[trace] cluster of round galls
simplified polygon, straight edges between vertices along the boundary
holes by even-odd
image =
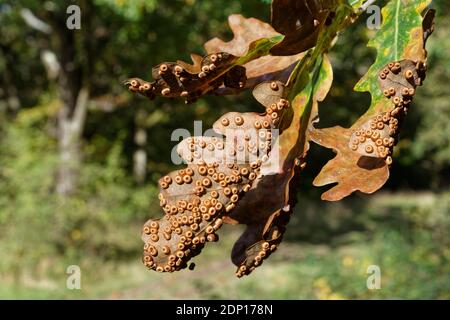
[[[153,100],[156,96],[156,95],[153,89],[154,89],[153,84],[138,78],[133,78],[124,83],[128,85],[128,89],[132,92],[137,93],[137,92],[145,96],[151,100]]]
[[[216,232],[222,225],[222,215],[234,209],[242,194],[250,190],[251,184],[256,177],[261,163],[256,161],[248,166],[239,166],[235,164],[230,164],[224,167],[216,163],[208,163],[201,161],[196,165],[191,165],[187,168],[173,173],[160,179],[161,192],[159,196],[160,204],[165,213],[164,218],[157,221],[151,220],[143,227],[143,238],[145,242],[143,262],[148,268],[161,272],[173,272],[187,267],[187,262],[193,257],[200,253],[206,242],[215,242],[219,239]],[[188,194],[184,193],[185,187],[193,186]]]
[[[386,165],[391,165],[393,148],[396,144],[400,125],[407,112],[412,99],[416,92],[416,87],[421,84],[420,71],[417,67],[423,67],[423,65],[409,60],[401,60],[403,61],[392,62],[383,68],[379,74],[379,82],[385,97],[391,100],[394,106],[391,111],[383,112],[374,117],[353,133],[349,145],[352,150],[366,156],[376,157],[385,159]]]
[[[224,127],[227,138],[224,148],[219,148],[219,151],[223,150],[223,154],[219,154],[216,156],[226,162],[232,162],[236,160],[241,161],[249,161],[256,159],[266,162],[269,158],[273,142],[273,136],[270,122],[263,117],[257,117],[261,120],[254,120],[253,127],[249,126],[243,126],[246,120],[243,116],[239,115],[232,118],[225,117],[221,119],[221,125]],[[200,140],[200,144],[196,145],[191,144],[194,153],[193,156],[196,157],[195,152],[198,152],[198,147],[202,148]],[[243,127],[242,131],[236,128],[236,127]],[[225,129],[229,126],[231,127],[229,130]],[[222,143],[219,142],[221,147],[222,147]]]
[[[389,112],[387,112],[378,115],[369,121],[369,128],[361,128],[355,132],[352,138],[350,148],[356,152],[361,145],[363,148],[362,152],[369,156],[373,156],[386,159],[385,160],[388,165],[392,164],[392,150],[396,142],[396,138],[398,133],[399,123],[398,119]]]
[[[273,103],[266,107],[266,112],[268,116],[269,116],[271,121],[275,126],[278,125],[282,115],[283,110],[290,108],[290,104],[288,100],[281,98],[275,103]],[[275,82],[271,82],[270,87],[273,91],[277,91],[280,90],[279,85]]]
[[[186,268],[189,260],[198,254],[207,242],[214,242],[218,240],[217,230],[222,226],[224,216],[230,213],[244,194],[250,190],[253,182],[259,175],[263,163],[269,159],[273,137],[272,129],[279,123],[285,109],[291,107],[287,100],[270,95],[264,115],[232,113],[221,118],[217,123],[216,132],[226,135],[226,140],[214,137],[194,137],[186,139],[179,146],[178,153],[189,163],[187,168],[170,173],[159,180],[161,192],[159,196],[160,205],[166,214],[162,219],[148,221],[143,229],[144,251],[143,262],[150,269],[160,272],[173,272]],[[278,242],[269,236],[269,240],[258,243],[261,247],[245,266],[240,268],[242,275],[249,273],[277,248]],[[168,66],[163,64],[159,66],[158,75],[168,83],[170,73],[180,81],[186,71],[179,66]],[[199,79],[204,79],[217,69],[214,63],[226,58],[220,54],[205,57]],[[282,92],[278,83],[270,83],[270,90]],[[171,95],[175,92],[166,90],[163,94]],[[258,156],[254,158],[247,157],[246,154]],[[238,164],[241,159],[245,159],[242,164]],[[226,154],[225,158],[220,156]]]
[[[415,94],[416,81],[418,76],[414,64],[403,62],[391,62],[380,72],[379,76],[384,96],[391,99],[395,106],[407,106],[411,102],[413,97]]]
[[[277,250],[277,245],[274,244],[270,245],[270,243],[266,241],[260,242],[262,243],[257,243],[258,249],[257,254],[251,257],[251,259],[247,258],[246,262],[242,264],[237,270],[235,274],[239,278],[244,277],[242,276],[248,275],[252,272],[263,263],[263,260],[267,258],[269,255]]]
[[[248,275],[258,267],[262,265],[263,261],[276,251],[281,242],[292,212],[290,207],[286,210],[280,210],[275,212],[270,226],[263,236],[264,239],[254,244],[249,248],[246,249],[246,255],[245,259],[238,268],[235,275],[239,278],[243,276]]]
[[[185,98],[187,103],[193,102],[199,97],[208,92],[216,89],[225,84],[234,83],[231,81],[226,81],[227,77],[233,77],[231,70],[221,75],[219,71],[228,66],[230,61],[236,57],[223,52],[209,55],[203,58],[200,65],[195,65],[188,69],[183,68],[180,64],[168,62],[160,64],[152,70],[153,77],[155,81],[150,83],[137,78],[132,79],[126,82],[130,91],[139,93],[153,100],[158,95],[172,98],[177,97]],[[245,75],[239,75],[238,88],[245,87],[246,80]],[[211,81],[213,83],[205,85]]]
[[[266,111],[262,114],[248,113],[250,114],[231,113],[227,114],[220,119],[215,126],[216,131],[227,136],[226,150],[224,155],[227,160],[235,158],[238,159],[246,159],[251,158],[256,155],[263,163],[269,159],[274,137],[272,129],[278,128],[278,124],[282,118],[285,111],[290,108],[290,104],[288,100],[281,98],[273,98],[277,95],[272,92],[266,94],[270,99],[267,104],[267,100],[262,101],[266,104]],[[271,91],[278,91],[282,92],[277,82],[272,82],[269,84]],[[198,151],[194,145],[191,145],[191,152],[198,152],[193,154],[194,158],[199,156]]]
[[[213,54],[206,57],[203,62],[202,65],[201,70],[198,74],[198,78],[202,79],[207,77],[216,70],[218,66],[221,61],[229,59],[230,55],[227,53],[216,53],[218,54]]]

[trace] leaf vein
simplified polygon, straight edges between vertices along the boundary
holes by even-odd
[[[398,53],[398,43],[399,25],[399,18],[400,4],[400,0],[397,0],[396,10],[395,15],[395,25],[394,44],[394,60],[399,60]]]

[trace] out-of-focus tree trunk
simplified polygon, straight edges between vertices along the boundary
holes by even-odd
[[[49,68],[48,61],[43,60],[49,75],[49,80],[57,80],[58,93],[61,104],[57,117],[57,136],[59,152],[59,164],[57,169],[56,192],[62,195],[69,195],[75,192],[82,158],[81,153],[81,139],[85,124],[89,99],[89,73],[91,65],[90,57],[91,47],[87,45],[89,36],[89,30],[71,30],[66,26],[67,17],[65,6],[61,5],[60,10],[51,10],[40,12],[44,15],[43,20],[25,7],[21,12],[22,16],[29,26],[48,35],[49,48],[45,49],[56,56],[57,61],[53,63],[54,75]],[[90,7],[87,1],[83,1],[83,15],[90,14]],[[71,2],[66,2],[68,6]]]
[[[138,149],[134,152],[133,159],[134,164],[133,165],[134,176],[136,183],[141,184],[145,182],[147,170],[147,153],[145,147],[147,142],[146,121],[148,115],[145,110],[142,109],[137,112],[135,121],[136,125],[134,141]]]
[[[59,165],[57,174],[56,189],[58,194],[65,196],[76,192],[82,159],[81,140],[85,125],[90,94],[89,89],[89,75],[91,64],[91,48],[88,44],[89,28],[87,16],[90,12],[90,7],[86,5],[83,9],[83,15],[86,21],[81,30],[71,30],[66,27],[66,12],[50,13],[48,17],[53,30],[52,37],[52,45],[55,49],[60,67],[58,78],[58,92],[62,104],[57,115],[57,135],[59,151]]]
[[[81,29],[69,29],[66,22],[69,16],[65,9],[70,5],[76,4],[69,0],[61,0],[57,6],[57,10],[53,9],[43,10],[37,14],[26,8],[22,12],[22,17],[29,26],[47,35],[47,42],[43,52],[42,59],[47,68],[50,80],[57,80],[58,93],[61,104],[57,117],[57,136],[59,151],[59,164],[56,183],[56,192],[62,195],[70,195],[76,191],[82,160],[81,142],[85,125],[90,97],[91,78],[95,63],[99,57],[99,53],[106,45],[105,34],[95,22],[95,10],[93,1],[85,0],[80,0],[75,3],[81,7]],[[53,61],[55,56],[57,61]]]
[[[89,99],[89,92],[87,88],[82,88],[78,94],[77,100],[73,116],[71,116],[72,109],[65,102],[59,111],[58,116],[58,128],[57,132],[58,136],[59,158],[59,165],[56,189],[59,194],[64,195],[68,195],[72,193],[76,190],[78,176],[81,163],[81,152],[80,148],[81,138],[83,132],[87,111],[87,107]]]

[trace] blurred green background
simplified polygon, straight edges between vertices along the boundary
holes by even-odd
[[[161,175],[172,170],[170,154],[177,142],[170,142],[170,135],[175,128],[193,129],[193,120],[203,120],[205,130],[222,114],[229,111],[259,110],[250,92],[234,97],[207,97],[192,105],[161,99],[151,102],[131,94],[120,83],[133,75],[149,80],[151,67],[162,61],[188,60],[191,52],[203,54],[202,44],[212,37],[231,38],[226,16],[235,12],[269,21],[270,13],[268,1],[256,0],[96,0],[76,1],[0,0],[0,298],[43,298],[193,299],[369,299],[388,298],[450,299],[449,237],[450,103],[448,92],[450,76],[450,6],[446,0],[434,0],[437,11],[436,30],[428,44],[430,69],[424,87],[420,88],[402,131],[389,182],[382,190],[371,196],[356,194],[338,203],[325,203],[320,200],[321,189],[312,187],[312,179],[333,155],[331,151],[313,145],[298,197],[299,203],[279,251],[249,277],[239,280],[234,277],[235,269],[229,258],[232,245],[242,231],[241,227],[226,227],[220,232],[221,242],[207,246],[196,262],[196,270],[163,275],[147,271],[141,263],[140,228],[148,218],[163,215],[158,206],[156,182]],[[321,126],[350,125],[369,105],[370,95],[351,92],[352,88],[374,60],[375,52],[365,46],[375,32],[366,28],[364,13],[358,22],[341,35],[331,54],[335,73],[334,87],[321,109]],[[72,31],[65,28],[66,7],[77,3],[82,9],[82,30]],[[70,265],[79,265],[82,272],[82,290],[68,290],[66,268]],[[367,290],[367,268],[370,264],[381,267],[381,290]]]

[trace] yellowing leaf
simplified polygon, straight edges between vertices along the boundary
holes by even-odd
[[[334,183],[338,183],[322,195],[322,199],[332,201],[340,200],[357,190],[366,193],[373,193],[383,186],[389,176],[389,167],[392,162],[392,156],[393,148],[397,142],[401,124],[408,111],[417,86],[421,85],[425,77],[426,67],[425,34],[421,14],[431,0],[393,0],[382,10],[383,18],[383,24],[373,40],[369,41],[369,46],[376,48],[378,52],[376,60],[367,73],[355,87],[355,91],[369,91],[372,96],[372,103],[367,112],[357,120],[351,128],[345,129],[338,126],[333,128],[312,130],[311,135],[312,140],[318,144],[336,150],[337,156],[328,162],[314,181],[314,185],[321,186]]]

